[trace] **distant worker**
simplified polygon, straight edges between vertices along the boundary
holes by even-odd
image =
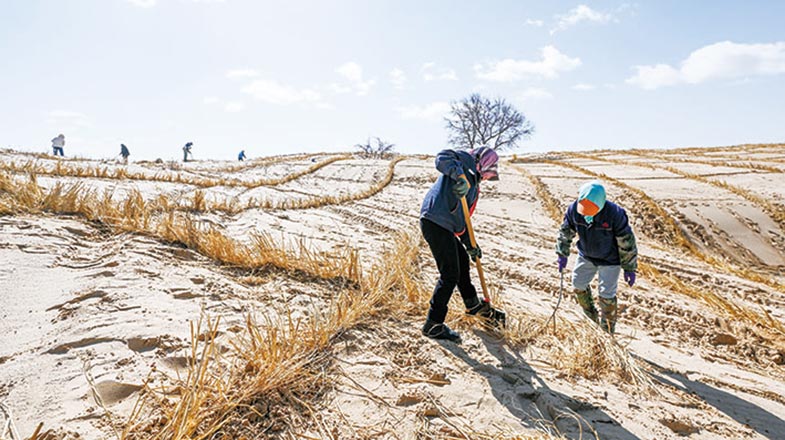
[[[65,143],[65,138],[63,134],[59,134],[58,136],[52,139],[53,156],[57,156],[59,152],[59,155],[63,158],[64,154],[63,148]]]
[[[130,155],[130,153],[126,145],[122,144],[121,145],[121,150],[120,155],[122,156],[124,164],[128,165],[128,158]]]
[[[617,288],[620,272],[624,270],[624,279],[631,288],[636,281],[637,261],[637,251],[636,240],[624,209],[606,199],[605,189],[599,181],[591,181],[580,187],[578,199],[567,208],[557,241],[556,250],[558,257],[558,269],[561,273],[567,265],[571,242],[577,232],[578,238],[578,258],[573,270],[572,282],[577,300],[588,318],[601,326],[607,333],[614,334],[617,317]],[[590,284],[597,273],[599,281],[598,286],[599,303],[602,316],[598,323],[598,313],[592,296]]]
[[[244,161],[246,159],[246,155],[244,150],[241,150],[241,151],[238,156],[238,161]]]
[[[183,161],[187,163],[190,154],[192,160],[193,160],[191,148],[192,149],[193,142],[187,142],[183,148],[184,157]]]

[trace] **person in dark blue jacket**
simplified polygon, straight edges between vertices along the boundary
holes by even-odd
[[[242,151],[238,154],[238,161],[244,161],[246,159],[246,155],[244,150],[240,150]]]
[[[577,300],[588,318],[598,323],[598,314],[591,291],[590,284],[595,275],[599,274],[599,303],[602,316],[599,323],[603,329],[612,334],[615,330],[617,315],[617,302],[616,293],[620,272],[624,270],[624,279],[631,288],[636,281],[637,261],[637,248],[635,238],[624,209],[606,199],[605,189],[599,181],[592,181],[580,187],[578,199],[567,208],[556,245],[559,272],[563,271],[567,264],[571,243],[577,232],[578,238],[578,258],[573,271],[572,281]]]
[[[128,150],[127,146],[121,143],[121,152],[120,154],[123,159],[124,164],[128,165],[128,158],[130,155],[129,148]]]
[[[190,155],[191,156],[191,160],[193,160],[192,155],[192,149],[193,143],[191,142],[187,142],[183,148],[183,152],[184,156],[183,162],[187,162]]]
[[[427,318],[422,330],[423,335],[436,339],[460,340],[460,336],[444,323],[448,309],[448,303],[457,285],[468,314],[494,319],[498,314],[489,304],[479,299],[470,278],[469,257],[475,260],[482,255],[479,247],[471,247],[467,231],[460,199],[465,196],[472,214],[479,197],[480,182],[486,180],[498,180],[498,156],[492,148],[482,147],[468,151],[443,150],[436,155],[435,167],[441,174],[424,198],[421,208],[420,217],[421,230],[436,261],[440,276],[434,289]]]

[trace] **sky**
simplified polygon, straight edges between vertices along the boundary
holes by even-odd
[[[1,0],[0,5],[0,148],[51,152],[51,139],[61,132],[66,136],[65,154],[106,159],[119,153],[120,143],[128,145],[133,159],[177,158],[184,143],[191,140],[195,159],[234,159],[242,148],[250,157],[299,152],[346,151],[374,136],[395,144],[398,152],[432,154],[448,146],[444,118],[452,103],[474,93],[506,99],[535,124],[535,135],[521,143],[517,153],[598,148],[658,148],[785,142],[785,1],[587,1],[341,0]]]

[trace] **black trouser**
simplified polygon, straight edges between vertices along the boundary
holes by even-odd
[[[433,295],[430,301],[430,309],[428,313],[428,319],[438,323],[444,322],[448,309],[448,304],[455,287],[457,286],[465,304],[471,304],[477,297],[477,291],[471,282],[470,273],[469,257],[460,240],[450,231],[426,219],[421,219],[420,224],[422,233],[429,246],[436,261],[440,277],[434,289]]]

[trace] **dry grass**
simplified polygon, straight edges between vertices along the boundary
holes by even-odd
[[[208,202],[198,211],[221,212],[232,215],[246,210],[259,209],[267,211],[312,209],[330,205],[339,205],[364,199],[374,196],[390,184],[394,178],[395,168],[399,162],[406,159],[405,157],[398,157],[390,161],[385,177],[364,190],[353,193],[295,198],[280,200],[275,200],[250,198],[245,203],[241,203],[235,196],[212,202]],[[193,203],[191,207],[181,207],[182,210],[194,210]]]
[[[668,152],[649,150],[631,149],[633,150],[624,150],[624,154],[639,157],[646,159],[657,159],[672,162],[690,164],[699,164],[740,169],[748,169],[763,171],[771,173],[782,173],[783,171],[779,168],[753,162],[743,156],[733,155],[718,157],[714,161],[691,158],[680,157]]]
[[[118,231],[134,232],[183,245],[219,262],[254,274],[267,267],[338,283],[331,306],[326,310],[313,312],[308,318],[294,319],[290,316],[258,318],[247,317],[245,331],[235,340],[224,342],[229,350],[221,355],[216,338],[217,322],[206,321],[206,330],[199,324],[192,328],[191,363],[184,378],[170,378],[166,389],[148,389],[124,429],[122,438],[191,439],[258,437],[280,433],[284,429],[289,433],[316,420],[316,405],[331,385],[331,350],[335,339],[348,329],[394,316],[419,318],[431,292],[425,289],[419,262],[423,242],[417,232],[405,232],[391,239],[394,244],[366,273],[361,269],[356,252],[348,249],[345,254],[327,257],[313,252],[303,242],[288,246],[275,242],[265,235],[256,236],[250,245],[239,243],[213,227],[205,227],[191,217],[172,210],[172,202],[163,196],[147,203],[138,191],[117,203],[108,192],[101,195],[77,185],[67,187],[60,184],[48,191],[40,188],[33,174],[24,180],[0,172],[0,213],[46,213],[78,215]],[[509,320],[510,327],[502,336],[505,342],[516,347],[531,344],[547,349],[552,355],[554,364],[570,375],[605,380],[616,378],[646,390],[650,386],[640,368],[622,346],[585,322],[575,324],[560,320],[557,334],[546,334],[530,323],[540,323],[546,318],[522,312]],[[395,165],[400,159],[392,162],[385,179],[362,194],[367,197],[381,190],[393,179]],[[489,435],[473,432],[468,438],[557,438],[547,434],[531,437],[509,434]],[[206,202],[194,196],[192,209],[210,209]]]
[[[249,271],[257,271],[267,268],[275,268],[319,279],[355,282],[360,279],[359,258],[356,251],[347,248],[341,253],[327,255],[313,252],[302,240],[293,244],[277,243],[267,234],[256,234],[252,237],[251,244],[247,245],[230,238],[212,226],[205,226],[188,214],[163,209],[171,204],[163,195],[151,202],[146,202],[138,191],[132,192],[126,200],[114,201],[110,192],[99,195],[92,191],[87,191],[79,184],[68,186],[58,184],[48,191],[38,186],[34,174],[25,179],[15,179],[4,173],[0,173],[0,213],[44,213],[77,215],[120,232],[133,232],[153,237],[167,242],[181,244],[223,264]]]
[[[221,356],[216,348],[217,323],[208,324],[207,332],[201,332],[198,325],[192,332],[191,364],[184,380],[170,379],[166,389],[151,390],[134,413],[123,435],[123,439],[179,439],[238,438],[280,434],[284,430],[295,436],[298,429],[308,427],[334,439],[335,432],[319,425],[316,417],[318,402],[332,386],[332,351],[335,339],[348,329],[394,316],[419,315],[429,295],[422,287],[419,270],[419,252],[423,242],[415,232],[403,232],[393,240],[394,246],[386,251],[365,277],[356,279],[359,288],[339,291],[327,311],[315,311],[307,318],[296,320],[289,316],[259,319],[247,317],[245,331],[239,338],[228,342],[229,351]],[[606,380],[617,376],[637,386],[649,387],[648,378],[624,349],[593,326],[563,322],[558,336],[543,335],[522,323],[532,322],[532,316],[522,316],[503,337],[511,344],[535,344],[548,348],[554,354],[556,365],[568,374]],[[561,438],[548,433],[525,435],[511,433],[485,434],[459,429],[464,438],[500,439],[542,439]],[[179,390],[179,397],[173,399],[165,396],[174,387]]]
[[[551,161],[553,164],[565,166],[614,183],[638,194],[648,208],[656,213],[657,218],[663,218],[672,232],[677,245],[686,250],[692,255],[714,267],[721,272],[728,272],[745,279],[766,285],[785,294],[785,286],[770,277],[745,267],[740,267],[725,260],[719,259],[700,251],[684,234],[673,218],[644,192],[621,181],[600,173],[596,173],[568,162]],[[646,163],[637,163],[634,165],[656,170],[665,170],[679,176],[709,184],[735,193],[759,205],[766,212],[779,224],[783,221],[782,227],[785,231],[785,207],[766,201],[744,189],[733,186],[721,181],[717,181],[698,175],[685,172],[672,167],[661,167]],[[577,153],[569,153],[575,157],[628,166],[627,162],[615,159],[603,158]],[[785,334],[785,327],[779,324],[778,328]],[[717,255],[725,255],[722,250]]]
[[[705,183],[738,195],[763,209],[778,225],[782,231],[785,231],[785,206],[771,201],[743,188],[730,184],[722,180],[684,171],[671,166],[661,166],[650,164],[645,165],[653,169],[662,169],[685,178]],[[721,164],[715,162],[668,158],[634,150],[624,153],[646,158],[658,157],[668,161],[688,163],[698,163],[719,166],[761,170],[773,173],[782,174],[783,170],[773,167],[769,167],[764,165],[747,163],[740,165],[725,162]],[[635,164],[643,167],[645,164]]]
[[[299,153],[291,154],[264,157],[224,166],[196,168],[201,171],[220,173],[234,173],[256,168],[267,167],[281,163],[288,162],[306,160],[322,155],[319,153],[309,153],[307,154]]]
[[[15,174],[33,174],[44,176],[122,180],[149,181],[183,184],[204,188],[221,186],[230,187],[243,187],[249,189],[257,188],[263,186],[274,186],[286,183],[312,173],[326,166],[341,160],[348,160],[352,156],[344,154],[331,157],[298,171],[293,172],[281,177],[248,181],[235,178],[214,178],[190,176],[183,173],[158,173],[151,175],[145,172],[132,172],[124,168],[96,167],[85,167],[80,164],[74,165],[59,161],[50,167],[37,162],[32,161],[22,164],[17,164],[13,161],[0,163],[0,170]]]
[[[566,209],[566,206],[561,204],[556,198],[552,196],[547,187],[540,178],[529,172],[522,167],[513,167],[527,177],[534,188],[537,198],[543,206],[547,214],[558,223],[559,223]]]
[[[398,163],[406,158],[401,156],[390,161],[386,174],[382,179],[364,190],[353,193],[275,200],[250,198],[244,204],[236,197],[228,197],[217,200],[208,200],[207,193],[202,190],[196,190],[186,203],[177,203],[160,194],[156,202],[158,208],[163,211],[174,210],[197,213],[208,212],[219,212],[231,215],[237,214],[245,210],[260,209],[268,211],[281,210],[295,210],[316,208],[328,205],[338,205],[368,198],[378,193],[391,183],[394,177],[395,168]],[[339,160],[344,160],[348,157],[338,156],[315,164],[309,168],[280,178],[254,182],[259,185],[278,185],[295,179],[311,173],[329,164]],[[7,173],[16,173],[24,170],[27,175],[38,175],[39,168],[30,163],[22,167],[16,167],[13,163],[5,168]],[[233,186],[228,183],[212,179],[207,183],[203,182],[206,187],[217,185]],[[87,173],[75,173],[70,177],[94,177]],[[190,181],[190,178],[178,177],[178,179]],[[0,214],[4,208],[0,204]],[[0,165],[0,171],[4,166]]]
[[[384,254],[365,278],[357,271],[352,278],[358,287],[339,290],[327,311],[314,310],[307,319],[294,319],[290,316],[263,319],[247,318],[245,331],[239,338],[229,342],[230,351],[220,356],[215,348],[217,323],[208,325],[207,337],[200,337],[199,327],[192,331],[191,365],[184,380],[168,384],[167,388],[176,387],[181,391],[178,399],[165,398],[165,390],[156,390],[147,397],[128,423],[123,439],[177,439],[238,438],[245,435],[251,438],[264,432],[277,433],[286,428],[294,432],[297,426],[305,426],[314,413],[315,401],[330,387],[331,351],[334,339],[348,329],[365,322],[373,322],[401,304],[395,294],[409,295],[418,290],[410,279],[407,270],[415,263],[417,255],[407,249],[406,255],[399,255],[404,245],[398,245]],[[414,235],[405,235],[395,243],[408,243]]]
[[[665,150],[644,150],[642,151],[662,152],[666,152],[670,154],[701,155],[708,153],[731,153],[744,152],[748,153],[757,150],[772,150],[781,149],[785,150],[785,144],[739,144],[741,145],[709,147],[696,147],[676,148]],[[604,149],[594,150],[594,153],[605,154],[610,154],[619,153],[620,150]]]

